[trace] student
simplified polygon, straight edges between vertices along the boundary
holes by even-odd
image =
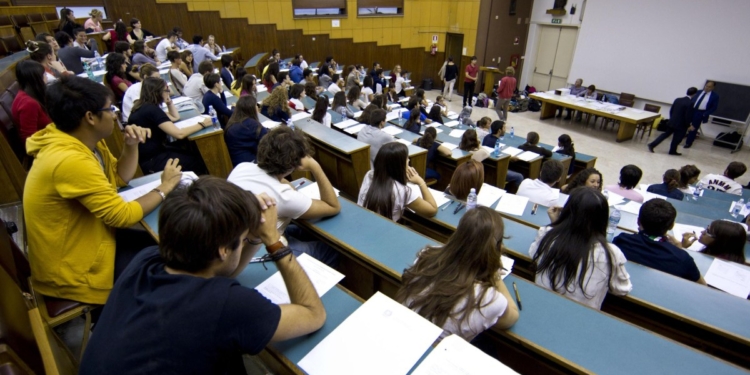
[[[117,53],[121,53],[125,57],[126,63],[125,76],[127,80],[134,84],[135,83],[140,82],[141,78],[137,67],[134,67],[131,61],[132,53],[132,47],[128,42],[124,41],[119,41],[115,43],[114,52]]]
[[[52,122],[46,111],[46,100],[45,95],[46,91],[45,76],[45,71],[43,66],[35,61],[27,60],[22,60],[16,64],[15,71],[15,75],[20,88],[12,103],[11,114],[14,123],[18,124],[18,131],[22,142],[25,146],[27,138],[31,137],[35,133],[43,129]]]
[[[290,97],[289,102],[289,107],[294,110],[298,112],[306,112],[305,106],[301,100],[306,96],[304,90],[304,86],[300,84],[294,84],[291,88],[289,94]]]
[[[241,95],[241,91],[242,79],[247,73],[244,67],[237,67],[235,71],[234,78],[233,82],[228,87],[231,93],[235,96],[239,98]]]
[[[261,139],[258,147],[257,164],[249,163],[242,163],[235,167],[227,179],[245,190],[260,193],[265,193],[277,201],[278,217],[277,226],[279,233],[283,233],[289,241],[289,245],[297,255],[305,253],[325,263],[334,266],[338,254],[325,244],[307,237],[298,226],[289,224],[294,219],[317,219],[337,215],[340,210],[340,204],[336,193],[321,166],[310,156],[313,150],[306,136],[298,129],[294,129],[284,126],[280,126],[271,130]],[[319,190],[320,199],[313,199],[292,187],[284,177],[295,171],[310,172]]]
[[[684,197],[684,193],[679,190],[680,173],[674,169],[668,169],[663,176],[663,184],[653,184],[648,187],[646,191],[677,200],[682,200]]]
[[[706,284],[701,275],[692,257],[680,247],[682,243],[666,233],[673,228],[677,213],[674,207],[664,199],[653,199],[644,203],[640,209],[638,219],[639,232],[635,234],[622,233],[613,239],[613,243],[620,248],[628,260],[652,268],[695,282]]]
[[[623,296],[632,291],[632,285],[625,267],[627,260],[622,251],[616,246],[607,243],[606,234],[609,212],[607,200],[601,193],[593,189],[583,187],[573,191],[564,207],[552,207],[547,211],[551,221],[550,226],[540,228],[536,238],[528,251],[536,270],[535,280],[536,284],[595,309],[599,309],[608,291],[614,295]]]
[[[412,96],[412,97],[408,99],[406,106],[407,111],[402,112],[402,119],[408,119],[411,114],[410,112],[415,109],[420,112],[419,120],[426,123],[430,123],[433,121],[428,118],[428,114],[424,110],[419,103],[420,103],[420,99],[416,96]]]
[[[234,68],[234,58],[230,55],[222,55],[220,59],[222,67],[220,71],[221,80],[226,88],[229,89],[232,87],[232,82],[234,81],[234,77],[231,72]]]
[[[172,30],[177,36],[175,43],[176,48],[179,50],[183,50],[189,46],[189,43],[185,40],[183,38],[183,32],[180,26],[174,26]]]
[[[408,307],[449,333],[460,336],[468,342],[484,331],[491,328],[507,329],[513,326],[519,317],[518,309],[511,294],[501,278],[504,230],[503,221],[499,213],[486,207],[479,207],[466,212],[460,220],[456,230],[444,246],[428,246],[421,250],[414,265],[405,270],[402,279],[402,286],[396,294],[396,300]]]
[[[354,114],[347,106],[346,99],[346,95],[343,91],[339,91],[334,94],[332,105],[332,110],[337,113],[344,117],[352,119],[354,118]]]
[[[373,164],[380,148],[387,143],[395,141],[395,137],[381,130],[385,126],[386,118],[386,112],[381,109],[373,110],[370,116],[369,126],[366,126],[357,133],[357,140],[361,141],[370,145],[370,157],[371,165]]]
[[[121,104],[125,91],[133,84],[125,78],[125,71],[127,67],[124,55],[117,53],[111,53],[107,55],[106,62],[106,73],[104,77],[105,82],[107,83],[114,93],[116,102]]]
[[[303,73],[303,79],[298,82],[304,86],[309,82],[312,82],[314,85],[314,77],[312,69],[304,68]]]
[[[213,64],[209,61],[202,61],[198,67],[198,72],[190,76],[183,90],[185,96],[190,98],[195,103],[202,107],[202,101],[205,93],[209,91],[208,87],[205,86],[204,80],[204,76],[214,71]],[[201,108],[200,111],[203,112],[204,108]]]
[[[376,105],[372,104],[370,104],[362,111],[361,115],[357,118],[356,119],[357,122],[364,124],[369,124],[372,111],[376,110],[374,109],[379,109]]]
[[[491,155],[485,149],[481,147],[477,139],[476,131],[473,129],[469,129],[464,132],[461,138],[458,148],[463,151],[468,152],[472,154],[472,159],[481,162],[485,159]]]
[[[398,94],[395,90],[395,85],[391,82],[389,85],[388,92],[386,93],[386,97],[387,101],[392,103],[396,103],[398,102],[400,98]]]
[[[360,73],[355,66],[351,65],[347,67],[346,84],[346,90],[347,92],[355,87],[360,88]]]
[[[345,83],[344,79],[339,76],[338,74],[334,74],[332,78],[332,83],[328,86],[326,90],[334,94],[341,92],[344,90]]]
[[[318,95],[319,90],[318,89],[317,85],[313,81],[309,81],[305,83],[304,88],[305,93],[307,97],[311,98],[312,100],[317,101],[319,96]],[[322,90],[319,91],[322,92]]]
[[[280,236],[274,225],[277,210],[268,196],[254,196],[218,178],[206,176],[201,178],[188,187],[180,188],[167,198],[161,209],[159,224],[160,245],[144,249],[135,259],[113,291],[81,363],[80,373],[84,375],[111,372],[159,373],[244,373],[242,353],[254,355],[262,351],[268,344],[312,333],[321,327],[326,319],[325,309],[308,277]],[[263,244],[270,259],[280,270],[291,304],[275,305],[254,289],[241,286],[234,278],[243,271]]]
[[[68,71],[61,59],[60,60],[59,52],[61,48],[54,37],[47,33],[41,32],[43,33],[39,33],[35,36],[35,40],[39,42],[44,42],[48,44],[52,49],[54,55],[54,59],[50,64],[51,67],[57,71],[60,72]],[[69,41],[70,38],[67,34],[63,32],[63,35],[66,35]]]
[[[212,62],[220,60],[220,57],[211,52],[209,49],[203,46],[203,38],[199,35],[195,35],[193,38],[193,44],[189,45],[186,50],[190,51],[193,54],[194,64],[195,67],[199,67],[203,61],[210,61]]]
[[[224,136],[225,141],[233,166],[236,167],[241,163],[246,162],[255,162],[259,142],[269,131],[261,125],[258,116],[257,102],[253,96],[243,96],[237,101],[237,105],[233,114],[227,123]]]
[[[75,37],[74,36],[73,30],[77,28],[81,28],[81,25],[76,23],[76,19],[73,10],[68,8],[64,8],[60,10],[60,20],[58,26],[58,30],[64,32],[68,33],[71,37]]]
[[[475,127],[476,125],[471,119],[472,110],[473,110],[471,106],[465,106],[462,110],[457,119],[460,125],[471,127]]]
[[[327,89],[332,83],[332,81],[330,69],[328,65],[324,65],[320,68],[318,77],[319,85],[319,86],[325,88],[323,89]]]
[[[602,191],[603,179],[602,174],[594,168],[587,168],[582,171],[575,176],[570,182],[562,187],[560,191],[565,194],[569,194],[575,189],[582,186],[588,187],[594,189],[598,191]]]
[[[23,202],[32,279],[35,291],[47,296],[94,304],[104,304],[115,280],[143,243],[137,233],[123,233],[113,228],[130,228],[158,206],[180,181],[181,174],[178,160],[169,160],[158,187],[134,201],[126,202],[117,194],[116,188],[130,181],[135,173],[139,156],[138,145],[147,140],[150,134],[149,130],[133,125],[126,126],[123,132],[124,141],[122,154],[117,158],[112,155],[105,140],[116,128],[111,91],[95,81],[74,76],[65,76],[46,90],[47,107],[53,123],[29,138],[26,143],[27,151],[35,160],[25,182]]]
[[[372,87],[374,85],[372,76],[366,76],[364,79],[364,85],[361,90],[360,97],[361,101],[366,105],[371,101],[374,94]]]
[[[160,78],[146,78],[143,82],[140,97],[135,103],[127,123],[138,125],[151,130],[151,137],[139,145],[139,165],[144,173],[154,173],[164,170],[169,164],[169,160],[179,159],[184,169],[199,174],[205,173],[206,168],[200,155],[180,148],[175,145],[167,145],[167,135],[179,140],[185,139],[190,135],[212,124],[211,119],[207,118],[200,122],[196,119],[196,124],[181,128],[177,128],[173,122],[179,120],[179,114],[169,95],[169,91],[166,82]],[[161,108],[162,103],[168,108],[166,114]]]
[[[564,167],[560,161],[552,159],[543,162],[539,178],[532,180],[527,178],[521,183],[516,194],[520,196],[528,197],[531,202],[548,207],[552,207],[556,205],[559,198],[559,190],[554,188],[558,184],[563,172]]]
[[[26,51],[29,52],[29,58],[34,61],[40,64],[44,67],[45,73],[46,84],[49,85],[55,82],[61,76],[61,72],[57,71],[51,66],[55,58],[51,47],[46,42],[27,41],[27,47]]]
[[[477,138],[481,145],[483,141],[484,137],[490,134],[490,128],[492,120],[488,117],[484,117],[477,121],[477,126],[476,130]],[[493,146],[494,148],[494,143]]]
[[[113,29],[109,30],[102,36],[102,41],[108,42],[109,48],[109,52],[115,52],[115,46],[117,42],[125,42],[132,45],[132,40],[128,34],[127,29],[125,25],[122,21],[116,21]]]
[[[194,63],[194,58],[193,53],[189,50],[184,50],[180,52],[182,63],[180,69],[186,77],[191,77],[195,72],[196,67],[197,69],[197,64]]]
[[[132,29],[129,34],[134,43],[138,41],[143,41],[147,38],[154,37],[154,34],[143,28],[141,22],[136,18],[132,18],[130,22],[131,28]]]
[[[103,14],[100,10],[96,9],[92,9],[89,14],[90,18],[86,20],[84,24],[84,28],[87,33],[91,33],[102,32],[103,30],[101,23]]]
[[[425,177],[428,180],[432,179],[439,180],[441,175],[435,170],[435,161],[438,154],[448,157],[452,154],[451,150],[436,141],[437,133],[436,129],[432,127],[427,127],[422,137],[414,139],[413,144],[414,144],[427,150],[427,164]]]
[[[346,95],[349,106],[350,105],[359,111],[363,110],[366,106],[365,102],[363,102],[360,98],[361,93],[360,88],[357,86],[349,90]]]
[[[246,74],[242,79],[239,97],[246,96],[251,96],[257,99],[257,87],[256,85],[257,79],[254,75],[250,74]]]
[[[421,124],[420,120],[421,114],[418,108],[414,108],[409,111],[409,117],[407,121],[403,125],[404,129],[416,134],[420,134],[421,128]]]
[[[448,117],[448,107],[444,97],[439,95],[438,95],[435,100],[435,104],[439,106],[441,109],[441,114],[446,117]]]
[[[464,86],[463,107],[472,106],[472,100],[474,93],[475,88],[478,77],[479,68],[477,65],[477,57],[472,55],[471,59],[470,64],[466,66],[465,70],[464,79]]]
[[[619,195],[625,198],[642,204],[644,199],[641,194],[634,189],[638,184],[642,176],[642,172],[640,168],[631,164],[623,167],[620,171],[620,176],[619,183],[615,185],[609,185],[605,187],[605,190]]]
[[[84,29],[80,27],[73,29],[74,47],[91,50],[97,50],[92,48],[87,35]]]
[[[187,77],[181,72],[180,67],[182,61],[179,52],[175,51],[169,51],[167,54],[167,58],[171,64],[170,68],[169,73],[170,80],[177,91],[181,94],[183,94],[184,87],[187,83]]]
[[[274,121],[286,123],[291,117],[291,111],[288,104],[287,91],[284,87],[278,87],[273,90],[270,96],[269,96],[263,100],[263,104],[261,108],[261,114]]]
[[[452,101],[453,88],[455,84],[456,80],[458,76],[458,69],[453,60],[453,56],[449,57],[445,68],[444,79],[445,84],[443,92],[443,96],[447,98],[448,101]]]
[[[288,91],[294,83],[290,78],[289,73],[287,72],[280,72],[277,76],[277,82],[276,86],[280,86],[284,88]]]
[[[163,38],[157,45],[155,49],[155,56],[158,61],[167,61],[167,53],[171,51],[178,51],[174,44],[177,39],[177,35],[172,31],[167,33],[166,38]]]
[[[745,164],[737,161],[732,161],[727,167],[723,174],[724,175],[712,174],[706,175],[700,182],[708,189],[727,193],[737,195],[742,195],[742,185],[735,181],[735,179],[740,177],[746,172],[747,168]]]
[[[152,50],[146,45],[144,41],[136,41],[133,45],[134,54],[132,59],[132,63],[136,65],[141,65],[147,63],[151,64],[158,67],[162,61],[158,61],[148,56],[148,55]]]
[[[428,115],[428,119],[430,119],[433,123],[437,123],[442,124],[444,123],[442,118],[440,106],[436,105],[433,105]]]
[[[332,119],[331,114],[327,112],[329,104],[327,99],[322,96],[317,99],[316,104],[311,117],[314,120],[329,128],[331,127]]]
[[[419,215],[430,217],[435,216],[437,212],[437,206],[431,192],[424,181],[412,167],[408,166],[408,149],[406,145],[396,142],[390,142],[380,147],[374,162],[374,167],[365,176],[359,194],[357,204],[380,215],[398,222],[407,207]],[[408,182],[417,185],[421,193],[414,191],[414,187],[406,184]]]
[[[508,114],[508,108],[511,100],[517,87],[517,81],[515,77],[515,69],[510,66],[505,69],[505,76],[499,82],[497,91],[498,97],[495,110],[501,120],[507,120]]]
[[[540,138],[538,133],[532,131],[527,134],[526,142],[518,147],[520,149],[524,151],[530,151],[543,156],[546,158],[550,158],[552,155],[552,151],[551,151],[539,146],[538,145]]]
[[[555,151],[557,153],[570,156],[571,157],[571,161],[569,169],[567,173],[572,174],[573,173],[576,155],[574,145],[571,137],[567,134],[563,134],[558,137],[558,145]]]
[[[214,35],[209,35],[207,41],[204,46],[207,50],[213,54],[218,56],[222,52],[222,47],[220,46],[216,43]]]
[[[682,247],[687,248],[691,246],[697,239],[699,243],[705,246],[700,252],[710,255],[729,261],[735,262],[744,265],[746,261],[744,250],[747,239],[747,234],[742,225],[730,221],[722,220],[715,220],[701,232],[700,238],[697,238],[694,233],[684,233],[681,243]]]
[[[483,138],[482,143],[483,146],[486,146],[494,149],[495,146],[498,140],[505,135],[505,122],[501,120],[496,120],[491,123],[490,128],[490,133]]]
[[[142,80],[131,85],[126,91],[123,97],[122,106],[122,122],[127,123],[133,108],[135,101],[140,98],[142,85]],[[160,79],[160,74],[157,68],[150,64],[145,64],[140,67],[140,74],[143,80],[144,80],[150,77]]]
[[[457,199],[465,202],[472,188],[473,188],[478,195],[484,183],[484,168],[481,162],[474,160],[470,160],[458,166],[454,172],[449,185],[445,191]]]
[[[222,126],[226,124],[226,120],[232,116],[234,110],[228,108],[226,98],[222,88],[220,75],[213,73],[209,73],[204,76],[204,84],[209,90],[204,94],[202,102],[204,109],[203,114],[208,115],[212,107],[216,112],[219,120]]]
[[[292,65],[289,70],[290,79],[296,84],[300,82],[304,77],[304,72],[302,68],[300,67],[301,61],[298,59],[293,59],[292,61]]]
[[[407,86],[404,79],[401,74],[401,66],[397,64],[391,72],[391,79],[390,81],[397,96],[396,100],[392,100],[393,102],[397,102],[398,98],[402,98],[406,96],[405,89]]]
[[[689,195],[693,194],[693,193],[689,185],[697,183],[699,177],[701,172],[695,165],[685,165],[679,169],[680,177],[679,190],[683,192],[684,194]]]
[[[299,55],[295,55],[295,59],[299,59],[301,63],[300,62],[300,66],[304,71],[304,69],[308,69],[309,65],[305,60],[303,55],[297,54]]]

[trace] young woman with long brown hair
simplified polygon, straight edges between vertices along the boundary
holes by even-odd
[[[288,104],[288,97],[286,88],[282,86],[277,86],[272,92],[270,96],[263,100],[263,105],[260,112],[265,116],[274,121],[281,122],[285,122],[291,118],[291,111]]]
[[[255,98],[251,96],[243,96],[238,100],[233,114],[228,121],[226,126],[224,138],[234,167],[243,162],[255,162],[256,158],[258,145],[260,141],[269,131],[260,124],[257,107],[257,102]]]

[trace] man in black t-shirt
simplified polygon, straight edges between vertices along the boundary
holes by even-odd
[[[114,286],[81,363],[80,374],[245,374],[241,354],[258,354],[269,342],[289,339],[314,332],[324,324],[326,312],[308,277],[276,229],[277,217],[275,201],[264,194],[256,196],[222,179],[206,176],[169,194],[162,205],[159,220],[159,246],[145,249],[131,262]],[[276,262],[290,296],[291,304],[275,305],[255,290],[243,287],[234,279],[246,266],[261,244],[265,245],[270,261]]]

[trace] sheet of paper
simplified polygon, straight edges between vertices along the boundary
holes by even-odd
[[[345,129],[343,130],[349,134],[355,134],[357,133],[367,125],[364,124],[360,124],[358,125],[352,126]]]
[[[569,195],[562,193],[560,193],[558,199],[557,206],[564,207],[568,200],[569,199]]]
[[[394,136],[403,132],[403,129],[390,125],[392,126],[388,126],[382,129],[382,131],[388,134],[394,135]]]
[[[526,151],[517,155],[518,159],[525,161],[530,161],[539,157],[540,155],[536,153],[530,151]]]
[[[313,199],[319,200],[321,199],[320,195],[320,191],[317,182],[310,183],[307,180],[304,184],[297,187],[297,190],[307,196]],[[334,187],[333,189],[337,197],[340,195],[340,191]]]
[[[517,148],[510,146],[509,146],[501,149],[501,153],[507,154],[511,156],[516,156],[521,153],[523,152],[523,151]]]
[[[304,253],[296,258],[300,265],[305,271],[317,293],[321,297],[338,283],[345,276],[323,263]],[[287,288],[279,271],[277,272],[257,286],[255,289],[275,304],[287,304],[291,303]]]
[[[449,134],[449,136],[456,138],[461,138],[465,132],[465,130],[461,130],[455,129],[457,130],[452,130]]]
[[[347,119],[347,120],[339,122],[340,123],[335,123],[332,125],[340,129],[345,129],[345,128],[359,124],[360,123],[353,119]]]
[[[180,96],[182,97],[179,97],[172,99],[173,104],[177,105],[176,106],[183,103],[188,103],[192,104],[192,100],[188,97]]]
[[[486,207],[490,207],[499,199],[505,194],[504,190],[488,184],[484,182],[477,197],[477,204]]]
[[[226,98],[233,97],[234,95],[229,91],[224,91],[224,94]]]
[[[210,117],[202,115],[201,115],[199,116],[193,117],[185,120],[179,121],[173,124],[178,128],[183,129],[191,126],[203,121],[208,118]]]
[[[386,117],[386,121],[390,121],[398,118],[399,116],[398,112],[394,112],[396,111],[387,113]]]
[[[457,113],[453,111],[448,111],[446,117],[453,119],[454,119],[458,117],[458,113]]]
[[[642,204],[634,201],[631,201],[623,205],[619,205],[615,207],[621,211],[630,213],[636,215],[638,215]]]
[[[130,202],[135,200],[141,197],[156,188],[161,184],[161,179],[158,179],[149,183],[118,193],[126,202]],[[181,180],[180,184],[189,184],[193,181],[198,179],[198,176],[192,171],[182,172]]]
[[[407,145],[407,146],[412,144],[412,143],[404,139],[396,139],[397,142]]]
[[[454,127],[459,125],[459,122],[457,121],[450,121],[443,124],[444,125],[448,127]]]
[[[635,191],[636,191],[641,194],[644,198],[643,203],[644,203],[652,199],[666,199],[666,197],[664,196],[645,191],[646,190],[640,190],[636,189]]]
[[[513,267],[515,260],[512,258],[508,257],[504,255],[501,255],[501,260],[502,266],[501,275],[502,279],[505,279],[508,275],[512,273]]]
[[[442,332],[442,328],[436,326],[404,306],[377,292],[305,356],[298,364],[309,375],[380,375],[384,374],[406,375]]]
[[[428,188],[436,203],[437,207],[441,207],[444,204],[450,201],[450,198],[446,197],[444,193],[440,191],[434,189]],[[411,187],[412,191],[420,197],[424,198],[421,193],[421,190],[418,185],[408,182],[407,181],[407,185]]]
[[[504,194],[500,199],[495,209],[497,211],[506,213],[512,215],[519,216],[523,215],[526,206],[528,202],[528,198],[511,194]]]
[[[441,124],[437,122],[434,122],[430,124],[426,124],[423,126],[428,127],[433,127],[437,128],[437,127],[441,126]]]
[[[282,123],[271,120],[267,120],[262,123],[262,126],[269,129],[272,129],[280,125]]]
[[[487,374],[500,375],[509,375],[517,373],[502,363],[491,357],[458,336],[454,335],[450,335],[441,341],[439,345],[433,349],[427,357],[415,370],[411,375],[483,375]]]
[[[608,200],[608,204],[610,207],[613,206],[618,205],[624,202],[625,198],[617,194],[607,191]]]
[[[296,121],[310,117],[311,117],[311,115],[310,113],[302,112],[297,112],[291,116],[292,121]]]
[[[363,111],[358,111],[353,113],[355,118],[359,118],[362,115]]]
[[[699,238],[704,228],[695,226],[687,225],[683,224],[675,223],[673,229],[672,228],[673,235],[678,241],[682,240],[684,233],[694,233],[697,238]],[[702,250],[705,246],[696,240],[687,250],[698,251]]]
[[[446,142],[442,142],[441,144],[446,147],[451,151],[459,147],[458,146],[458,145],[452,143]]]
[[[480,146],[484,149],[491,154],[494,152],[494,148],[486,146]]]
[[[744,299],[750,295],[750,271],[744,269],[729,262],[719,259],[714,259],[709,269],[704,277],[708,285]]]

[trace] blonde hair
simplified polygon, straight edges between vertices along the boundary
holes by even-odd
[[[291,114],[288,104],[288,99],[286,90],[281,84],[272,91],[271,95],[264,100],[263,105],[267,106],[270,110],[275,111],[276,109],[280,109],[288,114]]]
[[[507,75],[514,75],[515,73],[515,69],[512,67],[510,66],[505,69],[506,76]]]
[[[96,9],[92,9],[89,15],[93,17],[98,17],[103,15],[103,14],[100,10]]]

